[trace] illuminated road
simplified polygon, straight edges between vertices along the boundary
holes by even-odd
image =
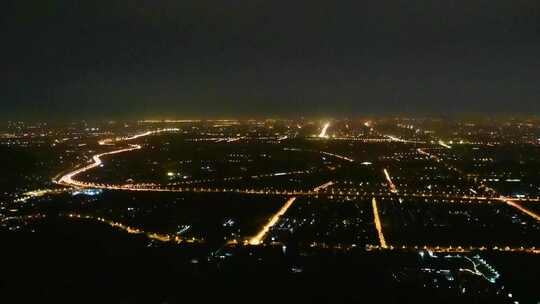
[[[318,191],[323,190],[333,185],[334,184],[331,180],[330,182],[328,182],[313,189],[314,192],[320,192]]]
[[[86,183],[78,181],[74,179],[77,175],[95,168],[103,164],[101,157],[108,155],[110,155],[122,153],[140,149],[143,147],[139,145],[130,144],[128,148],[125,148],[99,154],[93,156],[93,163],[78,169],[74,171],[64,175],[58,179],[54,180],[53,181],[59,184],[67,186],[84,187],[92,187],[91,183]],[[175,132],[180,131],[180,129],[174,128],[168,128],[164,129],[160,129],[151,131],[148,131],[138,134],[132,136],[124,137],[110,138],[97,141],[99,145],[112,145],[117,142],[128,141],[148,136],[165,132]]]
[[[385,135],[383,136],[387,138],[391,141],[395,142],[408,143],[419,144],[423,144],[426,142],[420,141],[407,140],[400,138],[396,137],[392,135]]]
[[[317,136],[320,138],[328,138],[328,137],[326,133],[327,133],[327,129],[329,128],[330,124],[331,123],[326,123],[323,127],[319,135]]]
[[[507,198],[503,198],[501,199],[509,205],[517,209],[523,213],[530,216],[531,217],[538,221],[540,221],[540,217],[539,215],[524,207],[514,201],[511,200]]]
[[[54,180],[58,184],[80,188],[88,188],[135,191],[170,192],[219,193],[259,194],[264,195],[281,195],[290,197],[280,209],[268,221],[255,236],[247,240],[248,244],[257,245],[263,242],[267,234],[272,228],[294,203],[298,196],[317,196],[321,195],[336,196],[356,196],[371,197],[374,216],[375,227],[377,231],[380,245],[367,247],[368,250],[382,249],[387,250],[417,250],[426,249],[435,252],[464,252],[490,250],[495,251],[511,252],[540,253],[540,249],[533,247],[529,248],[521,247],[490,247],[486,246],[474,247],[450,246],[446,247],[434,246],[408,246],[394,247],[387,244],[382,229],[376,197],[387,197],[398,192],[387,169],[383,170],[390,192],[344,191],[332,188],[329,192],[325,190],[335,183],[331,181],[310,190],[241,189],[201,187],[176,187],[169,185],[165,186],[151,183],[139,184],[105,184],[88,182],[77,180],[77,177],[83,173],[103,165],[102,157],[141,149],[142,145],[131,144],[127,147],[94,155],[91,163],[64,175]],[[537,220],[540,221],[540,216],[519,204],[520,201],[535,202],[540,202],[540,198],[525,198],[514,199],[502,197],[490,197],[425,193],[404,193],[398,195],[405,197],[433,198],[438,197],[448,202],[467,200],[476,202],[500,200]],[[181,240],[177,236],[154,233],[149,233],[115,222],[103,219],[77,215],[72,215],[73,218],[83,218],[96,220],[121,229],[129,233],[137,233],[144,234],[149,238],[166,242],[182,242],[187,240]],[[158,133],[179,130],[177,129],[162,129],[154,131],[150,131],[128,137],[100,140],[100,145],[113,145],[122,141],[127,141]],[[28,198],[41,196],[50,193],[47,189],[39,191],[31,192],[20,201],[24,202]],[[323,151],[312,151],[351,162],[355,161],[345,156]],[[437,156],[422,149],[417,149],[418,153],[429,157],[437,161],[441,161]],[[279,172],[277,176],[288,174]]]
[[[249,244],[254,245],[258,245],[263,241],[271,227],[272,227],[276,224],[280,217],[284,215],[288,209],[289,209],[296,199],[296,197],[292,197],[281,207],[277,213],[273,215],[270,219],[257,234],[257,235],[249,240]]]
[[[426,156],[430,158],[432,158],[437,161],[440,161],[440,159],[435,155],[425,151],[424,149],[420,148],[418,148],[417,151],[419,154]]]
[[[280,209],[277,213],[273,215],[270,219],[257,234],[257,235],[249,240],[248,243],[252,245],[259,245],[264,239],[269,231],[278,221],[281,216],[283,216],[286,212],[292,205],[297,198],[295,197],[290,197],[287,201]],[[334,184],[334,183],[330,181],[317,187],[312,191],[318,192]]]
[[[325,190],[326,187],[314,190],[287,190],[265,189],[245,189],[201,187],[190,187],[172,184],[166,185],[160,185],[151,183],[131,184],[106,184],[81,181],[76,179],[78,175],[103,165],[102,156],[117,154],[140,149],[141,145],[131,145],[131,147],[103,153],[93,156],[93,162],[83,167],[64,175],[54,182],[66,186],[71,186],[77,188],[89,188],[115,190],[147,192],[182,192],[205,193],[233,193],[246,194],[269,195],[302,196],[316,196],[320,195],[339,196],[387,197],[390,193],[376,192],[345,191],[337,190],[328,192],[319,190]],[[484,201],[497,200],[497,197],[476,196],[423,193],[406,193],[404,192],[399,195],[405,197],[430,198],[438,198],[445,199],[449,201],[456,200],[465,200]],[[388,169],[384,171],[389,186],[390,192],[394,194],[397,193],[397,188],[393,183],[389,174]],[[540,202],[540,198],[514,198],[513,202],[523,201],[526,202]],[[25,201],[29,198],[36,197],[45,193],[42,191],[36,191],[35,193],[31,192],[20,200]],[[268,176],[276,176],[287,175],[288,173],[275,173]],[[292,174],[299,174],[303,172],[290,172],[289,173]],[[55,191],[48,190],[51,194]],[[349,158],[348,161],[354,161]],[[514,207],[515,205],[508,204]]]
[[[103,153],[99,154],[93,156],[93,162],[90,164],[76,170],[72,172],[66,174],[60,178],[56,182],[59,184],[67,186],[71,186],[87,188],[89,187],[100,188],[100,187],[97,187],[97,184],[91,183],[87,183],[79,181],[74,179],[77,175],[98,167],[103,164],[101,157],[108,155],[112,155],[126,152],[141,149],[141,145],[130,145],[130,147]],[[109,188],[105,187],[101,187],[102,188],[111,189],[112,187]]]
[[[153,232],[147,232],[142,230],[138,228],[134,228],[124,224],[110,220],[105,219],[101,217],[95,217],[88,215],[84,215],[71,213],[66,216],[71,219],[80,219],[91,220],[106,224],[119,229],[130,234],[140,234],[144,235],[150,239],[155,240],[162,242],[171,242],[179,244],[185,242],[190,243],[199,242],[203,241],[198,239],[193,238],[189,238],[185,239],[181,238],[177,235],[166,234]]]
[[[17,203],[23,203],[29,200],[30,199],[41,197],[47,195],[58,194],[70,191],[70,189],[66,189],[62,188],[60,189],[42,189],[30,191],[23,193],[21,197],[19,197],[12,202]]]
[[[385,248],[379,245],[371,245],[367,244],[365,248],[366,251],[388,251],[407,252],[430,251],[434,253],[460,253],[483,252],[519,253],[534,254],[540,254],[540,248],[535,247],[517,246],[457,246],[444,246],[426,245],[422,246],[416,245],[409,245],[395,246],[389,245]],[[352,249],[356,249],[359,247],[355,244],[340,244],[336,245],[317,242],[310,243],[310,248],[316,248],[340,250],[348,251]]]
[[[109,138],[97,141],[99,145],[113,145],[115,142],[128,141],[144,137],[155,134],[157,134],[165,132],[177,132],[181,130],[177,128],[167,128],[163,129],[160,129],[137,134],[132,136],[124,137]]]
[[[390,135],[383,135],[392,141],[399,142],[406,142],[406,141],[400,138]]]
[[[82,173],[102,165],[101,156],[131,151],[138,148],[138,146],[132,148],[113,151],[96,155],[93,163],[65,175],[55,182],[59,184],[79,188],[88,188],[114,190],[147,192],[210,193],[232,193],[256,195],[309,196],[318,196],[322,195],[333,196],[366,197],[388,197],[397,192],[392,191],[393,188],[389,182],[390,192],[356,191],[351,190],[345,191],[338,189],[333,189],[330,191],[324,191],[327,187],[318,188],[311,190],[288,190],[266,189],[213,188],[208,186],[204,187],[191,187],[181,184],[176,184],[162,185],[150,183],[132,184],[109,184],[95,183],[76,180],[76,176]],[[432,198],[437,198],[448,201],[450,203],[462,201],[488,202],[501,199],[497,197],[460,195],[455,195],[435,193],[411,193],[401,192],[399,197]],[[516,198],[511,200],[515,202],[525,202],[536,203],[540,202],[540,198]],[[29,198],[41,195],[42,191],[38,191],[36,195],[30,194],[20,201],[24,201]],[[278,173],[269,176],[277,176],[286,175],[288,174]],[[328,187],[334,183],[329,181]],[[301,172],[293,172],[290,174],[297,174]],[[49,191],[51,194],[55,191]]]
[[[499,199],[509,205],[517,209],[523,213],[530,216],[536,220],[540,222],[540,217],[539,215],[524,207],[517,203],[518,199],[510,199],[500,195]],[[438,161],[441,161],[438,157],[427,152],[421,149],[416,149],[420,154],[428,156]],[[488,187],[484,185],[480,185],[487,189],[494,194],[497,195],[497,191],[492,188]],[[439,141],[439,145],[443,146],[450,149],[451,147],[446,144],[442,141]],[[447,165],[448,168],[457,172],[462,173],[459,169]],[[526,201],[536,201],[536,199],[529,199]]]
[[[420,154],[428,157],[444,165],[448,170],[456,172],[460,174],[463,174],[463,172],[457,168],[452,166],[445,162],[440,158],[436,155],[428,152],[421,148],[418,148],[417,151]],[[450,146],[447,147],[451,148]]]
[[[366,246],[367,251],[378,250],[408,251],[428,250],[436,253],[462,253],[479,251],[494,252],[516,252],[532,254],[540,254],[540,248],[532,247],[526,247],[522,246],[518,247],[514,246],[426,246],[404,246],[388,246],[387,248],[383,248],[380,246],[371,246],[370,245]],[[346,247],[342,249],[348,249]]]
[[[388,248],[385,238],[383,233],[382,226],[379,215],[378,207],[377,206],[377,202],[375,198],[373,198],[372,201],[372,207],[374,215],[374,219],[375,227],[377,231],[380,245],[383,249]]]
[[[286,148],[282,149],[285,151],[304,152],[319,153],[328,156],[334,157],[338,159],[345,160],[349,162],[354,162],[354,159],[348,157],[343,155],[322,151],[313,150],[307,149],[306,150],[297,148]]]
[[[444,142],[445,141],[440,140],[439,139],[438,144],[448,149],[451,149],[452,147]]]
[[[345,160],[349,162],[354,162],[354,160],[348,157],[341,155],[333,153],[321,151],[320,153],[324,155],[326,155],[338,158],[339,159]]]
[[[314,173],[309,170],[299,170],[301,171],[278,172],[254,175],[248,177],[244,176],[235,176],[227,177],[216,179],[217,178],[201,179],[193,180],[178,182],[168,183],[167,186],[173,186],[188,185],[199,184],[210,183],[220,181],[220,182],[229,181],[239,180],[254,179],[258,179],[272,177],[309,174]]]
[[[108,152],[97,154],[92,157],[93,162],[85,166],[68,173],[52,181],[61,185],[82,188],[91,188],[115,190],[140,191],[173,192],[235,192],[253,194],[268,194],[268,191],[258,191],[223,189],[213,189],[177,188],[173,188],[149,183],[143,184],[106,184],[87,182],[77,180],[76,177],[81,174],[103,165],[102,157],[131,151],[141,149],[142,145],[130,144],[128,148],[124,148]],[[175,128],[161,129],[153,131],[149,131],[131,136],[127,137],[121,137],[105,139],[98,142],[101,145],[113,145],[117,142],[126,141],[164,132],[175,132],[180,130]],[[354,162],[354,160],[345,156],[329,152],[319,151],[321,154],[352,162]],[[298,192],[294,192],[282,193],[287,195],[305,194],[303,191]],[[281,173],[278,175],[294,174],[298,173],[298,171]],[[279,176],[275,174],[273,176]],[[312,192],[316,193],[317,191]]]
[[[390,175],[388,170],[386,169],[383,170],[383,171],[388,184],[389,188],[392,193],[396,193],[398,192],[397,188],[393,182]]]

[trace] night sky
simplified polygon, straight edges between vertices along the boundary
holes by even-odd
[[[222,0],[218,1],[98,0],[79,1],[39,0],[32,1],[16,0],[1,3],[1,51],[0,118],[6,119],[146,118],[312,116],[328,115],[349,117],[374,114],[408,114],[507,113],[540,114],[540,0],[454,0],[298,1]]]

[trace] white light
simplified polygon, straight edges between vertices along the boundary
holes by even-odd
[[[323,129],[322,129],[320,134],[317,136],[320,138],[327,138],[328,136],[326,134],[328,127],[329,129],[330,123],[326,123],[323,127]]]

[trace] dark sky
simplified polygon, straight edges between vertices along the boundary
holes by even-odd
[[[64,1],[56,0],[2,1],[0,116],[3,120],[25,118],[54,119],[136,117],[242,117],[246,116],[353,115],[396,113],[429,114],[462,113],[517,113],[540,114],[540,0],[451,0],[301,1],[221,0],[217,1],[99,0]]]

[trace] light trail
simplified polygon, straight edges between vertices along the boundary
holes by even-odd
[[[177,132],[181,130],[177,128],[164,128],[166,129],[161,129],[150,131],[148,131],[130,136],[124,137],[109,138],[97,141],[99,145],[111,145],[115,143],[116,142],[133,140],[139,138],[155,134],[157,134],[165,132]]]
[[[329,182],[321,186],[317,187],[312,191],[285,191],[253,190],[226,189],[194,188],[176,188],[164,187],[152,184],[124,184],[126,185],[102,184],[79,181],[74,178],[80,174],[95,168],[103,164],[102,157],[104,156],[122,153],[140,149],[143,148],[139,145],[130,145],[130,147],[94,155],[92,158],[93,162],[83,167],[64,175],[55,181],[58,184],[83,188],[92,188],[117,190],[140,191],[171,192],[191,192],[214,193],[228,193],[232,192],[250,194],[268,194],[291,195],[318,195],[319,191],[331,186],[334,182]],[[127,141],[158,133],[170,131],[177,131],[180,129],[161,129],[154,131],[149,131],[128,137],[118,138],[110,142],[123,140]],[[539,221],[540,221],[540,216],[518,204],[513,200],[502,198],[504,202]],[[398,193],[397,189],[391,178],[387,169],[383,170],[390,189],[391,193]],[[354,160],[343,156],[327,152],[320,153],[353,162]],[[463,199],[487,200],[492,198],[476,197],[470,197],[464,196]],[[436,158],[437,157],[421,149],[417,149],[418,153]],[[38,191],[33,193],[29,193],[29,197],[43,195],[47,192]],[[271,224],[266,228],[268,229],[275,224],[280,215],[278,211],[277,217],[271,219]],[[295,197],[286,204],[283,213],[287,210],[294,201]],[[535,199],[529,199],[526,201],[535,201]],[[266,233],[263,228],[263,238]],[[99,144],[104,144],[102,140]],[[258,243],[257,238],[254,238]]]
[[[372,207],[374,215],[374,221],[375,225],[378,235],[380,246],[385,249],[388,248],[386,241],[383,234],[382,225],[380,220],[378,208],[377,206],[377,202],[375,198],[372,198]]]
[[[532,211],[524,207],[519,204],[514,200],[512,200],[501,195],[498,199],[504,202],[510,206],[515,208],[527,215],[538,221],[540,221],[540,216]],[[493,193],[493,194],[497,194],[496,190],[485,185],[481,185],[483,186],[489,191]],[[439,143],[442,146],[450,149],[452,147],[447,145],[441,140]],[[461,171],[456,168],[448,166],[450,170],[451,169],[459,173],[463,173]],[[420,149],[418,149],[418,152],[422,154],[428,155],[430,154]],[[535,250],[537,249],[533,248],[533,252],[536,253],[540,253],[540,250]],[[438,160],[438,158],[434,157],[434,159]],[[508,248],[510,247],[505,247]]]
[[[296,190],[258,189],[244,189],[222,188],[200,187],[187,187],[183,184],[172,184],[162,185],[150,183],[128,184],[105,184],[80,181],[75,179],[76,176],[91,169],[98,167],[102,164],[101,157],[106,155],[126,152],[141,148],[137,145],[134,145],[130,148],[122,149],[96,155],[93,163],[65,175],[52,181],[58,184],[80,188],[88,188],[129,191],[150,192],[217,193],[229,193],[267,195],[302,196],[314,196],[322,194],[333,196],[351,196],[388,197],[389,194],[385,193],[350,191],[333,191],[329,193],[311,190]],[[404,192],[399,195],[405,197],[430,198],[438,198],[449,200],[466,200],[483,201],[500,200],[499,197],[439,194],[425,193],[408,193]],[[536,203],[540,202],[540,198],[512,198],[511,200],[515,202],[527,202]],[[257,176],[255,177],[276,176],[275,172],[274,174]],[[291,172],[286,174],[299,174],[305,172],[299,171],[297,172]],[[24,201],[32,197],[26,196],[20,201]],[[324,190],[325,187],[316,190]]]
[[[413,251],[417,252],[421,250],[431,251],[435,253],[459,253],[482,252],[500,252],[504,253],[509,252],[515,253],[540,254],[540,248],[515,245],[513,246],[490,246],[486,245],[480,246],[454,245],[450,246],[424,245],[403,245],[397,246],[387,245],[386,249],[380,245],[366,245],[365,250],[368,251],[382,250],[403,251]],[[74,219],[94,220],[120,229],[128,233],[146,235],[148,238],[164,242],[169,242],[180,243],[185,242],[189,243],[196,242],[204,242],[204,239],[190,238],[181,238],[176,234],[162,234],[151,232],[146,232],[138,228],[131,227],[124,224],[99,217],[70,213],[65,216]],[[0,223],[6,223],[10,221],[39,220],[47,216],[43,214],[35,214],[33,215],[20,216],[0,218]],[[348,244],[335,246],[314,242],[309,246],[313,248],[329,248],[345,250],[349,250],[354,248],[358,248],[356,244]],[[236,241],[230,242],[236,244]]]
[[[99,154],[93,156],[93,162],[90,164],[71,172],[66,174],[56,181],[55,182],[62,185],[69,186],[73,186],[86,188],[90,187],[99,186],[96,184],[83,182],[73,179],[78,175],[85,172],[97,167],[103,164],[101,157],[108,155],[112,155],[140,149],[143,148],[139,145],[129,145],[131,147],[112,151]],[[106,188],[105,186],[100,188]]]
[[[145,120],[140,120],[137,122],[142,123],[147,123],[151,124],[156,123],[198,123],[202,121],[200,120],[182,120],[170,119],[160,120],[152,119],[149,119]]]
[[[424,149],[420,148],[418,148],[417,151],[418,153],[428,157],[436,159],[437,157],[434,155],[425,151]]]
[[[344,160],[351,162],[354,162],[354,159],[350,158],[346,156],[334,153],[324,151],[320,151],[307,149],[307,150],[296,148],[285,148],[282,150],[286,151],[305,152],[309,152],[318,153],[329,156]]]
[[[444,142],[445,141],[440,140],[439,139],[438,144],[446,148],[451,149],[452,147]]]
[[[218,178],[203,179],[193,180],[178,182],[168,183],[167,186],[179,186],[183,185],[188,186],[186,185],[201,184],[208,183],[220,181],[229,181],[249,179],[258,179],[270,177],[286,176],[291,175],[295,175],[310,174],[314,172],[307,170],[301,170],[299,171],[281,172],[261,174],[257,175],[253,175],[249,177],[243,176],[233,176],[221,178],[217,179]]]
[[[281,216],[285,214],[288,209],[289,209],[296,199],[296,197],[292,197],[283,205],[277,213],[272,216],[266,225],[264,225],[257,235],[249,240],[249,244],[254,245],[259,245],[264,239],[271,227],[275,225]]]
[[[506,198],[502,198],[503,201],[507,204],[517,209],[523,213],[528,215],[535,219],[535,220],[540,221],[540,216],[532,211],[511,200]]]
[[[56,183],[67,186],[86,187],[91,187],[91,183],[86,183],[75,180],[73,178],[82,173],[97,167],[103,164],[101,157],[108,155],[111,155],[140,149],[143,147],[140,145],[135,145],[131,144],[129,148],[125,148],[99,154],[93,156],[93,163],[76,170],[67,174],[56,180],[52,180]],[[115,142],[122,141],[128,141],[147,136],[160,133],[167,132],[176,132],[181,130],[177,128],[166,128],[151,131],[147,131],[142,133],[126,137],[118,137],[113,139],[111,138],[98,141],[98,145],[111,145]]]
[[[314,192],[320,192],[318,191],[323,190],[333,185],[335,183],[331,181],[329,182],[328,182],[313,189]]]
[[[38,190],[29,191],[24,193],[23,193],[21,197],[19,197],[12,202],[16,203],[23,203],[31,199],[51,194],[59,194],[65,192],[70,191],[70,189],[40,189]]]
[[[405,143],[423,144],[426,142],[420,141],[408,140],[404,139],[391,135],[385,135],[383,136],[387,138],[391,141]]]
[[[530,216],[536,220],[540,222],[540,216],[532,211],[520,205],[515,201],[523,201],[521,200],[513,200],[503,196],[498,199],[517,209],[523,213]],[[419,153],[430,157],[438,161],[441,160],[436,156],[431,154],[421,149],[416,149]],[[494,194],[497,194],[497,191],[485,185],[483,185],[486,189]],[[440,145],[447,148],[451,148],[451,146],[446,145],[443,141],[439,141]],[[526,201],[536,201],[536,199],[530,199],[530,198]],[[462,172],[454,168],[454,170],[461,173]],[[484,199],[479,197],[474,199]],[[491,198],[486,198],[489,199]]]
[[[141,145],[132,144],[129,147],[95,155],[91,158],[94,162],[54,180],[58,184],[83,188],[90,188],[135,191],[174,192],[221,193],[261,194],[266,195],[270,194],[292,196],[268,222],[259,233],[248,241],[251,244],[261,244],[269,230],[273,227],[292,205],[299,195],[319,195],[321,191],[332,185],[334,182],[329,182],[309,191],[252,190],[205,188],[174,188],[151,184],[126,184],[122,185],[108,184],[102,184],[79,181],[74,178],[82,173],[95,168],[103,164],[101,157],[141,149]],[[426,249],[435,252],[466,252],[491,250],[505,252],[519,252],[540,254],[540,249],[533,247],[528,248],[522,247],[494,247],[490,248],[486,246],[476,247],[449,246],[445,247],[435,246],[426,246],[422,247],[416,246],[404,246],[395,248],[387,244],[383,233],[376,200],[373,192],[372,201],[375,223],[379,238],[380,246],[367,246],[366,250],[383,249],[398,250],[396,249],[411,250]],[[144,233],[148,238],[166,242],[182,242],[177,236],[146,232],[115,222],[97,218],[98,221],[117,227],[129,233]],[[520,205],[515,201],[540,201],[538,198],[516,199],[509,199],[502,197],[502,201],[539,221],[540,216]],[[179,129],[161,129],[163,130],[149,131],[128,137],[110,139],[99,141],[100,144],[113,144],[117,141],[127,141],[162,132],[175,131]],[[447,194],[446,198],[470,199],[479,201],[483,200],[487,201],[498,199],[491,197],[481,197],[459,196],[451,197]],[[389,184],[391,192],[396,193],[397,189],[392,181],[388,170],[384,169],[385,176]],[[326,152],[320,153],[353,162],[354,160],[344,156]],[[419,153],[438,160],[437,156],[418,148]],[[434,197],[430,194],[405,194],[403,196]],[[332,190],[331,196],[338,195],[352,195],[349,193],[336,193]],[[38,196],[46,193],[39,191],[28,194]],[[366,191],[365,195],[370,195]]]
[[[390,191],[393,193],[397,193],[398,191],[395,185],[392,180],[390,175],[387,169],[384,169],[383,171],[386,179],[388,183]]]
[[[330,123],[326,123],[323,127],[320,134],[317,136],[320,138],[328,138],[327,134],[326,136],[327,131],[328,127],[329,129]]]
[[[436,155],[425,151],[424,149],[418,147],[417,152],[422,155],[427,156],[436,161],[439,162],[443,163],[448,170],[456,172],[460,174],[463,174],[463,172],[457,168],[450,165],[449,165]]]
[[[110,220],[105,219],[101,217],[96,217],[85,215],[71,213],[66,216],[73,219],[79,219],[92,220],[109,225],[110,226],[121,230],[130,234],[142,234],[150,239],[155,240],[162,242],[171,242],[179,244],[186,242],[190,243],[199,242],[203,241],[198,239],[192,238],[181,238],[177,235],[165,234],[153,232],[147,232],[141,229],[132,227],[121,223]]]
[[[383,135],[392,141],[400,142],[404,142],[406,141],[402,139],[391,135]]]
[[[281,216],[283,216],[292,205],[297,198],[292,196],[280,209],[277,213],[273,215],[267,223],[257,234],[257,235],[249,240],[248,243],[252,245],[259,245],[264,239],[269,231],[278,221]],[[317,187],[312,191],[318,192],[329,187],[335,183],[331,181]]]
[[[72,180],[64,180],[64,184],[56,181],[56,183],[77,188],[86,188],[144,192],[165,192],[188,193],[231,193],[255,195],[270,195],[293,196],[315,196],[324,195],[340,197],[341,196],[368,197],[391,197],[390,193],[383,192],[361,191],[344,191],[338,190],[329,192],[309,190],[296,190],[260,189],[219,188],[205,187],[182,187],[183,184],[172,184],[162,185],[150,183],[128,184],[107,184],[87,182],[76,180],[72,178]],[[453,201],[463,201],[488,202],[501,199],[498,197],[459,195],[439,194],[425,193],[407,193],[403,192],[398,194],[400,197],[429,198],[437,198],[448,201],[448,203],[456,203]],[[540,203],[540,198],[517,198],[511,200],[521,202]]]
[[[321,154],[331,156],[340,159],[345,160],[350,162],[354,162],[354,159],[352,159],[348,157],[341,155],[333,153],[322,151],[320,151]]]
[[[141,145],[131,144],[129,148],[125,148],[108,152],[97,154],[92,157],[93,162],[83,167],[66,174],[58,178],[53,179],[53,182],[62,185],[83,188],[90,188],[116,190],[141,191],[172,192],[197,192],[197,189],[173,188],[160,186],[153,184],[127,184],[123,185],[117,184],[103,184],[79,181],[75,179],[78,175],[103,165],[102,157],[131,151],[141,149]],[[148,131],[128,137],[118,137],[114,139],[111,138],[98,141],[100,145],[112,145],[118,141],[127,141],[163,132],[169,132],[180,131],[176,128],[169,128],[167,129],[161,129],[153,131]],[[332,153],[321,151],[322,154],[353,162],[354,160],[344,156]],[[235,192],[227,189],[217,190],[213,191],[209,189],[202,190],[198,192]],[[268,193],[268,191],[257,191],[253,190],[243,191],[238,190],[239,193]],[[295,193],[287,193],[290,194],[297,194]]]
[[[227,140],[227,143],[235,142],[245,138],[246,137],[233,137],[235,138],[231,138]]]

